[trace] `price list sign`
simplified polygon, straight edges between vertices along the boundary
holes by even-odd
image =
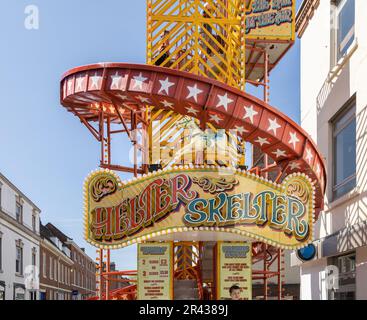
[[[252,252],[250,243],[218,243],[217,248],[217,296],[218,300],[252,300]]]
[[[172,243],[149,243],[147,244],[139,244],[138,249],[138,300],[173,300],[172,262]]]

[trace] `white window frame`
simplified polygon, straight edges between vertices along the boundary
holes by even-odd
[[[354,18],[354,22],[353,26],[349,31],[346,37],[339,43],[339,16],[342,10],[346,4],[348,0],[332,0],[333,12],[333,19],[334,21],[332,37],[333,45],[331,46],[333,51],[332,52],[333,57],[332,58],[332,68],[336,65],[343,56],[341,53],[346,49],[346,45],[348,44],[352,37],[355,37],[355,15]]]
[[[332,121],[332,156],[333,162],[332,160],[333,165],[332,174],[332,201],[335,201],[343,197],[345,194],[337,196],[336,194],[338,190],[353,180],[357,178],[357,167],[355,174],[347,178],[343,181],[337,185],[336,182],[336,177],[337,171],[336,173],[337,168],[335,163],[336,153],[336,144],[335,142],[337,135],[354,121],[357,121],[356,108],[356,100],[354,96],[350,101],[348,101],[345,105]],[[336,132],[335,128],[338,122],[353,109],[354,109],[354,118],[352,115],[345,124]],[[357,186],[357,180],[356,183]]]

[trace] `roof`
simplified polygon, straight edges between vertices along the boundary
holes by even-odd
[[[55,226],[53,224],[49,223],[46,226],[54,235],[55,236],[60,239],[60,241],[64,242],[65,243],[70,240],[72,240],[71,238],[66,235]]]
[[[2,180],[14,190],[20,196],[33,206],[34,208],[35,209],[41,213],[41,209],[37,208],[39,207],[35,205],[33,201],[32,201],[19,189],[6,177],[0,172],[0,179]]]

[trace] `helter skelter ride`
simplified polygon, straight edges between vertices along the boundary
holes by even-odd
[[[147,64],[103,63],[75,68],[64,75],[61,82],[61,104],[79,118],[101,145],[100,169],[92,173],[85,181],[85,236],[87,241],[98,248],[99,258],[99,299],[253,299],[252,284],[263,284],[263,298],[268,300],[270,280],[277,284],[276,298],[282,299],[284,270],[283,251],[302,248],[312,242],[314,223],[323,207],[326,178],[324,161],[315,144],[301,127],[269,104],[269,74],[293,44],[295,29],[295,0],[242,1],[236,0],[147,0]],[[110,272],[110,250],[121,248],[138,243],[138,271]],[[113,162],[112,139],[122,135],[129,138],[133,149],[134,164],[129,167]],[[262,86],[264,95],[262,100],[245,92],[246,85]],[[122,182],[116,172],[133,173],[134,179]],[[252,169],[246,166],[246,152],[252,150]],[[112,281],[126,282],[123,288],[112,290]]]

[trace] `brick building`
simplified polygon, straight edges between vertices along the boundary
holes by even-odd
[[[40,296],[41,300],[71,300],[72,296],[72,287],[71,287],[73,268],[74,263],[73,262],[70,251],[65,242],[63,242],[50,230],[46,226],[40,225],[41,235],[40,276]]]
[[[40,278],[41,298],[49,300],[83,300],[95,295],[96,289],[95,265],[93,260],[86,254],[84,249],[79,247],[74,241],[63,233],[53,225],[49,223],[45,226],[41,226],[41,264]]]

